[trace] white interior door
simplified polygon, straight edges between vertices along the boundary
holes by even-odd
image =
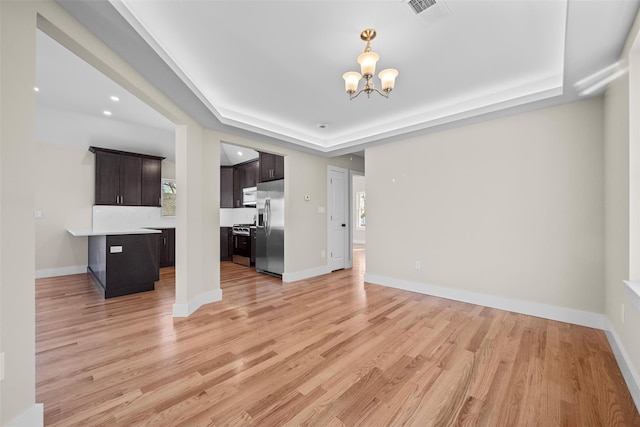
[[[349,229],[348,206],[348,170],[332,166],[329,166],[328,173],[328,188],[329,252],[329,264],[331,271],[345,268],[347,263],[346,257],[348,245]]]

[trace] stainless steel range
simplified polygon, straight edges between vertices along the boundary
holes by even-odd
[[[232,229],[232,233],[235,235],[246,235],[246,236],[250,235],[250,229],[252,225],[234,225]]]
[[[249,266],[251,265],[251,230],[252,224],[239,224],[232,227],[233,245],[233,255],[232,259],[234,263]]]

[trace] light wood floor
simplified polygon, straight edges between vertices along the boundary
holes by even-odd
[[[363,251],[356,251],[355,268],[284,286],[279,280],[230,263],[222,263],[223,301],[202,307],[188,319],[173,319],[171,313],[174,296],[174,269],[163,269],[156,291],[103,301],[85,274],[37,280],[37,402],[44,403],[46,425],[67,426],[123,425],[174,426],[268,426],[285,425],[336,426],[451,426],[640,426],[640,419],[602,331],[471,305],[363,283]]]

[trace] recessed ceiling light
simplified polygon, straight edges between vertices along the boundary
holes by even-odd
[[[34,91],[37,92],[39,92],[39,88],[38,87],[34,87]]]
[[[115,96],[111,96],[110,99],[115,102],[118,102],[120,100],[119,97],[118,97],[114,95]]]
[[[244,155],[243,154],[243,152],[239,151],[236,153],[240,156]]]
[[[105,110],[104,112],[103,110],[103,114],[106,116],[110,116],[113,114],[109,111]]]

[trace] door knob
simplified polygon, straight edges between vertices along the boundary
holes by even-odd
[[[345,225],[343,222],[342,227],[346,227],[346,223]]]

